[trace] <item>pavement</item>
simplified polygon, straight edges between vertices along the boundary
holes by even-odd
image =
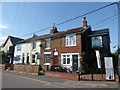
[[[3,69],[2,74],[2,88],[118,88],[119,86],[119,84],[115,82],[107,81],[76,81],[61,79],[57,78],[49,77],[42,75],[35,75],[23,73],[20,73],[12,71],[4,71]]]

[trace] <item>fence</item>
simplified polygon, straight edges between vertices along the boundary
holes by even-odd
[[[69,73],[61,72],[47,71],[45,75],[51,77],[63,79],[73,80],[78,81],[106,81],[106,74],[85,74],[79,75],[75,73]],[[113,81],[119,82],[119,79],[117,74],[115,74],[115,79]]]
[[[91,80],[97,81],[106,80],[106,75],[104,74],[82,74],[84,75],[80,75],[80,80],[87,80],[90,81],[88,80],[93,81]]]

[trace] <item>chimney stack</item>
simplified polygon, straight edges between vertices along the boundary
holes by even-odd
[[[87,26],[86,16],[85,18],[84,16],[83,24],[83,28],[86,28]]]
[[[54,34],[58,32],[56,27],[53,26],[53,29],[51,29],[50,34]]]
[[[32,37],[36,37],[37,36],[34,32],[32,35]]]

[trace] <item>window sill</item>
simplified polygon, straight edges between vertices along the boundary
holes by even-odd
[[[61,65],[69,66],[72,64],[63,64]]]
[[[38,49],[31,49],[35,51]]]
[[[66,45],[66,47],[75,47],[77,45]]]
[[[50,48],[45,48],[45,50],[52,49]]]
[[[50,65],[50,63],[44,63],[44,65]]]

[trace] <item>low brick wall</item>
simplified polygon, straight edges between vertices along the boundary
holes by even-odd
[[[64,79],[72,80],[79,81],[79,79],[78,74],[72,73],[67,73],[59,72],[47,71],[45,75],[51,77],[59,78]],[[92,74],[82,74],[84,75],[80,75],[80,82],[81,80],[85,81],[83,80],[88,81],[93,81],[91,80],[96,81],[102,81],[102,80],[106,81],[106,75],[104,74],[93,74],[93,77]],[[118,82],[118,77],[117,80]]]
[[[0,64],[0,68],[1,70],[5,70],[5,64]]]
[[[0,68],[1,70],[5,70],[9,68],[10,66],[10,64],[0,64]]]
[[[73,80],[78,81],[78,75],[77,74],[69,73],[57,72],[47,71],[45,75],[51,77],[59,78],[64,79]]]
[[[104,74],[93,74],[93,79],[92,78],[92,74],[84,74],[80,76],[81,81],[82,80],[106,80],[106,75]]]
[[[118,74],[115,74],[115,78],[117,83],[120,83]]]
[[[38,66],[36,65],[14,65],[14,71],[22,72],[25,73],[29,73],[38,74]]]
[[[14,70],[14,64],[11,64],[10,66],[10,70]]]

